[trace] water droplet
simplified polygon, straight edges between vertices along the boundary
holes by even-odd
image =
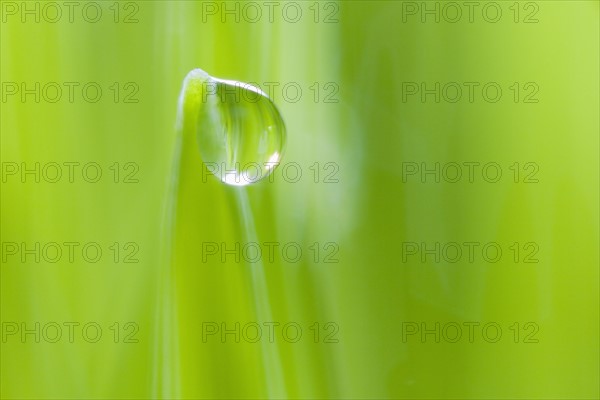
[[[254,183],[268,176],[280,162],[285,144],[285,126],[278,110],[270,98],[256,86],[241,82],[214,78],[203,72],[202,78],[202,87],[197,126],[198,142],[202,159],[208,169],[223,182],[230,185],[242,186]]]

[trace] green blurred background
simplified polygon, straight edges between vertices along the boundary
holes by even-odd
[[[463,3],[379,1],[217,2],[183,1],[89,2],[59,3],[2,1],[1,54],[2,259],[1,276],[1,398],[516,398],[599,398],[598,282],[599,6],[598,1],[476,2],[473,9]],[[227,186],[204,175],[198,147],[189,124],[182,142],[180,175],[173,182],[177,103],[184,76],[197,67],[217,77],[270,85],[288,130],[283,166],[274,172],[274,179],[242,189]],[[209,241],[232,247],[252,241],[299,244],[304,253],[295,264],[280,257],[254,264],[204,254]],[[207,335],[207,326],[223,326],[231,330],[254,322],[263,328],[263,338],[252,344],[253,332]],[[487,242],[503,250],[498,262],[489,262],[481,251]],[[303,330],[297,343],[282,334],[282,326],[292,323]],[[303,175],[296,183],[283,173],[286,162],[298,166]],[[277,324],[273,343],[266,339],[265,321]],[[465,243],[478,242],[472,263],[467,257]],[[462,248],[463,255],[454,263],[452,242]],[[293,90],[281,91],[288,84],[303,91],[296,102]],[[333,263],[323,262],[330,249],[338,249]],[[61,166],[62,178],[52,183],[56,162]],[[103,90],[96,103],[89,101],[98,85]],[[471,180],[467,175],[469,163],[479,163]],[[76,243],[72,262],[64,243]],[[497,102],[489,101],[496,87],[503,89]],[[452,183],[456,165],[461,166],[462,178]],[[464,91],[457,102],[452,101],[457,85]],[[489,81],[495,84],[485,96],[481,90]],[[56,86],[62,87],[62,97],[54,103]],[[421,174],[439,164],[439,173]],[[456,325],[463,335],[454,342]],[[482,175],[483,164],[495,167]],[[475,88],[471,102],[467,84]],[[67,164],[75,170],[70,182]],[[97,247],[103,254],[93,263]]]

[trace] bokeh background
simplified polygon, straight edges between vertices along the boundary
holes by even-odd
[[[2,263],[1,270],[1,398],[8,398],[548,398],[599,398],[598,284],[599,8],[598,1],[478,2],[472,10],[460,2],[338,1],[254,2],[144,1],[76,2],[71,15],[63,3],[34,2],[2,1],[1,52]],[[241,190],[204,176],[198,146],[188,124],[177,159],[177,101],[185,75],[198,67],[217,77],[257,83],[265,92],[268,84],[288,128],[284,163],[296,163],[303,175],[296,183],[279,168],[272,179]],[[299,244],[304,253],[295,264],[279,256],[253,265],[233,257],[206,256],[204,243],[244,244],[251,241]],[[256,322],[264,336],[253,344],[253,332],[207,335],[207,325],[221,327],[232,330]],[[497,263],[486,260],[480,249],[492,242],[503,251]],[[297,342],[283,336],[282,326],[292,323],[303,330]],[[503,90],[494,103],[481,90],[490,81]],[[291,83],[303,91],[297,99],[281,89]],[[268,340],[265,322],[277,323],[273,343]],[[478,243],[471,263],[464,243]],[[452,250],[457,242],[464,252],[454,263]],[[461,99],[454,100],[454,82],[464,90]],[[462,178],[453,183],[455,164],[461,166]],[[323,261],[332,248],[337,250],[332,264]],[[480,163],[469,180],[467,163]],[[498,167],[503,175],[495,183],[489,181]],[[54,183],[56,164],[61,165],[62,177]],[[454,326],[461,326],[462,336],[454,342]],[[474,82],[473,99],[468,99],[468,82]],[[71,261],[66,243],[76,243]],[[54,102],[56,86],[62,87],[62,97]],[[440,172],[421,175],[438,164]],[[103,93],[90,102],[98,85]],[[495,167],[482,176],[483,164]],[[313,245],[321,250],[316,260]]]

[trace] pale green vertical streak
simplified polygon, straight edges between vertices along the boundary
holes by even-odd
[[[182,161],[182,147],[193,140],[189,136],[194,134],[194,117],[198,109],[198,91],[202,89],[197,84],[201,76],[190,73],[184,80],[177,104],[177,113],[175,125],[176,135],[171,174],[165,200],[162,251],[163,264],[160,268],[158,284],[158,309],[159,315],[157,327],[160,331],[158,336],[159,359],[155,368],[154,377],[155,381],[154,396],[160,396],[164,398],[176,397],[180,396],[179,369],[180,365],[178,339],[178,328],[175,303],[174,285],[173,244],[176,219],[181,165]],[[186,125],[185,121],[192,121],[192,128]]]
[[[278,344],[274,343],[270,346],[264,340],[260,340],[261,344],[263,367],[265,371],[265,381],[268,397],[272,399],[288,398],[288,394],[286,389],[282,364],[278,349]],[[264,265],[261,258],[258,262],[247,266],[249,269],[251,291],[254,304],[255,312],[258,321],[272,321],[272,316],[269,292],[265,276]],[[234,188],[242,220],[242,224],[246,243],[260,243],[257,236],[253,215],[247,193],[245,187]]]
[[[309,167],[317,161],[321,167],[327,162],[334,162],[340,166],[340,184],[314,183],[311,176],[306,175],[296,184],[275,186],[277,208],[275,226],[281,239],[299,240],[306,249],[314,242],[335,241],[344,249],[344,240],[352,229],[355,219],[357,179],[353,173],[360,168],[355,139],[357,132],[341,131],[341,119],[351,117],[343,113],[342,104],[323,103],[325,82],[339,83],[339,62],[322,62],[339,56],[340,40],[338,23],[328,24],[314,22],[312,12],[308,8],[309,3],[303,3],[307,19],[300,24],[280,23],[277,27],[274,69],[277,80],[283,83],[300,81],[303,91],[302,98],[296,104],[284,100],[279,92],[275,100],[281,102],[280,108],[288,126],[288,148],[284,162],[299,162],[304,174],[310,174]],[[281,310],[282,315],[296,318],[300,316],[311,323],[333,321],[344,327],[338,310],[343,307],[339,299],[337,274],[342,273],[334,264],[314,264],[307,260],[298,266],[281,265],[283,272],[287,310]],[[289,378],[295,387],[294,397],[334,397],[343,395],[343,379],[345,366],[340,359],[341,344],[322,344],[309,343],[287,349],[288,357],[295,357],[292,367],[299,372]],[[308,89],[318,82],[319,97],[315,103],[313,91]],[[343,98],[343,94],[355,89],[341,87],[338,98]],[[292,215],[287,214],[290,209],[295,210]]]

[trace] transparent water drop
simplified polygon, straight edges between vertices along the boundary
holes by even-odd
[[[241,82],[214,78],[200,70],[196,70],[196,77],[201,77],[202,85],[201,96],[197,124],[198,143],[202,159],[207,169],[225,183],[231,185],[242,186],[257,182],[269,175],[280,162],[283,153],[286,133],[284,123],[278,110],[270,98],[256,86]]]

